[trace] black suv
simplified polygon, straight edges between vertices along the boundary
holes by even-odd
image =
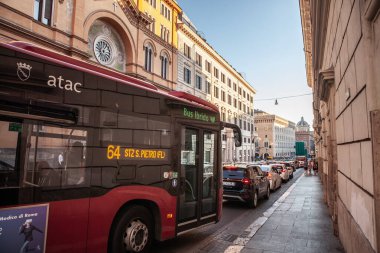
[[[247,167],[241,166],[224,166],[223,169],[223,198],[227,200],[232,200],[246,202],[250,208],[255,208],[258,202],[258,198],[263,197],[266,199],[269,199],[270,192],[270,188],[269,181],[265,173],[261,170],[259,166],[252,165]]]

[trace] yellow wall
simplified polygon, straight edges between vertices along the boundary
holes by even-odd
[[[182,11],[178,5],[172,0],[156,0],[156,8],[150,5],[149,0],[134,0],[138,2],[137,3],[138,8],[140,12],[145,13],[146,12],[155,19],[156,23],[155,24],[155,34],[160,37],[161,35],[161,23],[165,27],[170,30],[170,44],[177,48],[178,48],[177,29],[176,25],[178,18],[178,13],[181,13]],[[171,12],[171,17],[170,21],[164,17],[161,13],[161,1],[165,4]]]

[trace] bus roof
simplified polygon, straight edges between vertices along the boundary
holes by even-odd
[[[197,107],[201,107],[215,112],[219,112],[218,107],[211,103],[193,95],[184,92],[174,91],[167,92],[159,89],[154,85],[146,81],[109,69],[76,59],[35,45],[34,44],[20,41],[14,41],[9,43],[0,43],[1,46],[18,52],[26,54],[61,65],[81,71],[106,78],[128,85],[136,87],[163,95],[173,99],[182,101]]]

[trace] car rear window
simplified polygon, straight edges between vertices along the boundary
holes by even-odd
[[[261,166],[261,170],[267,172],[271,171],[270,170],[270,166]]]
[[[245,168],[225,168],[224,166],[223,171],[223,178],[244,178],[246,176],[246,172]]]
[[[284,168],[281,166],[273,166],[273,168],[278,170],[282,170]]]

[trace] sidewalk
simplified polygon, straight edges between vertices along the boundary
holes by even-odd
[[[323,197],[321,183],[319,177],[315,176],[303,176],[287,197],[277,208],[264,224],[248,242],[240,252],[245,253],[296,252],[301,252],[312,253],[316,252],[325,253],[340,253],[345,252],[339,240],[333,233],[332,222],[329,216],[327,208],[323,201]]]

